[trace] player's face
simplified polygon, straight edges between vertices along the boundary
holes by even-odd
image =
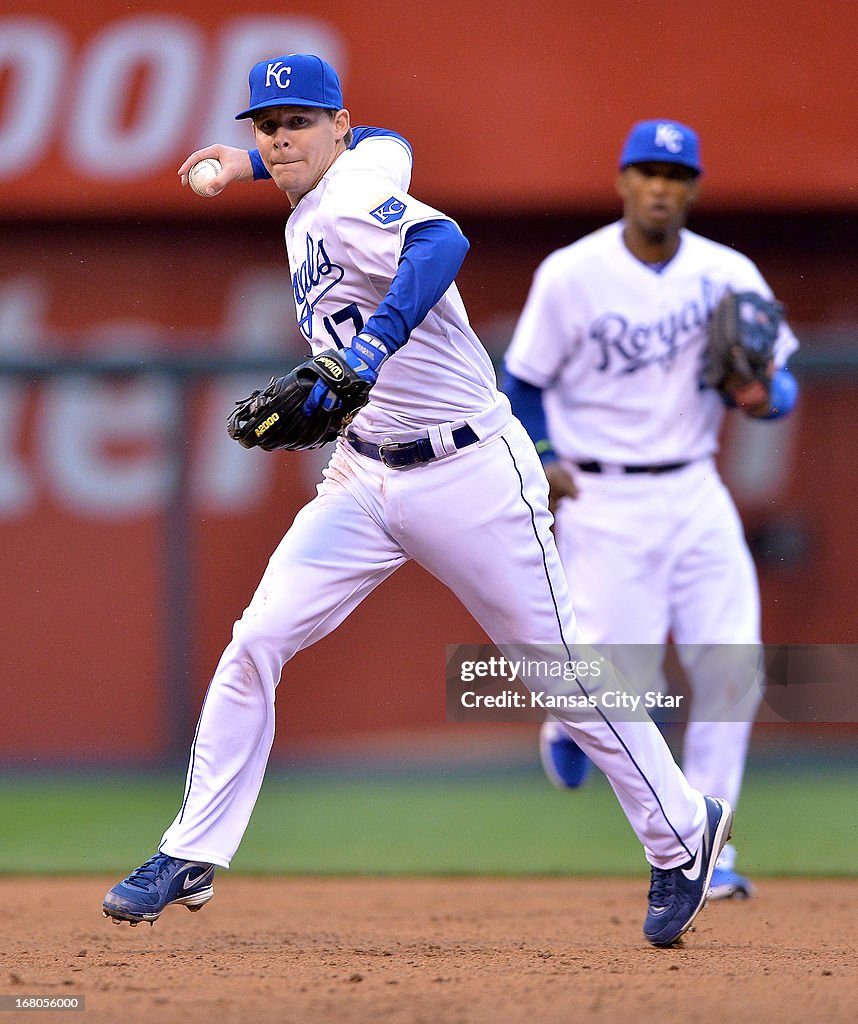
[[[320,108],[282,106],[264,109],[253,116],[253,127],[256,143],[263,161],[278,188],[287,193],[293,208],[305,194],[313,189],[342,150],[342,142],[349,128],[349,115],[347,110],[340,110],[331,118],[330,111]]]
[[[624,215],[626,222],[638,230],[650,241],[659,242],[667,240],[675,236],[685,223],[689,209],[698,195],[698,176],[689,168],[667,162],[648,162],[629,166],[620,173],[617,183],[617,189],[624,202]]]

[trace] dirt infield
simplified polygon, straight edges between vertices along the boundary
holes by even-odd
[[[85,996],[85,1012],[27,1011],[26,1020],[183,1024],[295,1022],[299,1024],[483,1024],[653,1021],[836,1024],[858,1020],[858,881],[763,880],[754,901],[710,904],[680,948],[656,951],[641,939],[646,881],[573,879],[249,879],[222,873],[216,878],[216,899],[197,914],[171,907],[155,926],[115,926],[100,916],[100,900],[115,879],[0,879],[0,996]]]

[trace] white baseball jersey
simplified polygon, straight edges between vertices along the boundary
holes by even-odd
[[[315,498],[301,510],[277,548],[218,665],[208,691],[194,741],[182,808],[163,838],[160,850],[175,857],[227,866],[243,835],[259,791],[273,739],[275,693],[284,666],[294,654],[332,632],[373,589],[410,558],[420,563],[459,597],[494,642],[513,655],[517,646],[552,645],[552,652],[574,643],[575,622],[566,581],[551,532],[547,484],[534,447],[496,387],[492,363],[469,326],[457,291],[452,284],[403,346],[383,364],[369,402],[351,426],[365,438],[396,443],[429,437],[437,458],[401,469],[391,468],[339,438]],[[443,215],[407,194],[407,172],[398,142],[368,139],[338,158],[313,191],[303,197],[288,220],[287,243],[300,327],[314,351],[349,342],[386,295],[396,269],[406,226]],[[702,795],[689,786],[652,721],[612,721],[605,717],[569,724],[577,739],[607,775],[652,864],[669,869],[688,860],[700,841],[706,812]],[[466,427],[479,439],[457,448],[451,432]],[[415,643],[443,644],[448,637],[415,638]],[[383,624],[367,641],[383,642]]]
[[[771,298],[771,290],[752,261],[740,253],[683,228],[677,253],[660,273],[633,257],[622,240],[622,221],[608,225],[549,256],[539,268],[505,360],[513,375],[542,389],[550,439],[558,454],[572,460],[634,465],[691,461],[715,454],[725,405],[712,388],[702,393],[700,382],[710,314],[725,290],[754,290]],[[799,344],[788,325],[782,323],[775,350],[775,364],[781,367]]]
[[[388,290],[399,259],[406,230],[416,223],[443,218],[443,214],[407,194],[411,163],[406,149],[393,138],[368,138],[338,158],[313,191],[302,198],[287,222],[286,240],[300,330],[315,352],[347,344],[362,328]],[[497,391],[493,363],[471,327],[455,283],[411,335],[407,344],[383,364],[369,401],[353,421],[353,430],[365,437],[462,419],[508,403]],[[379,160],[385,165],[383,173],[377,171]]]

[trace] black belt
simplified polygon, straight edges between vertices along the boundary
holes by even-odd
[[[430,438],[426,435],[407,442],[392,442],[377,444],[363,440],[349,431],[345,436],[347,443],[358,453],[381,462],[389,468],[404,468],[416,464],[429,462],[438,457],[433,448]],[[478,437],[470,426],[465,425],[452,431],[452,438],[456,449],[461,449],[478,442]]]
[[[689,465],[688,461],[668,463],[649,465],[627,465],[617,466],[618,470],[625,474],[658,474],[676,471]],[[588,473],[599,473],[610,472],[601,462],[591,460],[576,463],[579,469]]]

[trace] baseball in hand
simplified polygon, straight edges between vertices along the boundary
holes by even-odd
[[[205,189],[209,183],[222,169],[222,165],[220,161],[214,158],[205,158],[194,164],[188,172],[188,182],[190,186],[198,195],[206,197]]]

